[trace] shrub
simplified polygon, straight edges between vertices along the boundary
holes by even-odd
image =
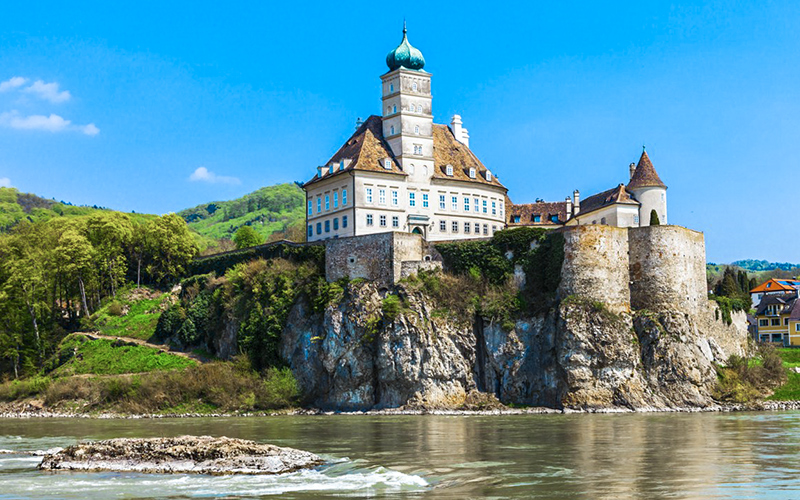
[[[389,323],[394,322],[399,314],[401,307],[401,302],[400,298],[396,295],[389,294],[383,299],[382,304],[382,311],[383,319],[385,323]]]
[[[116,316],[118,317],[123,315],[123,307],[121,303],[116,300],[109,305],[107,309],[107,313],[111,316]]]

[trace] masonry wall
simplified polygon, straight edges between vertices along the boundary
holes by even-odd
[[[573,295],[592,300],[602,302],[611,310],[618,312],[630,310],[629,272],[628,265],[629,238],[627,229],[604,225],[584,225],[567,228],[563,232],[565,239],[561,281],[558,294],[562,298]]]
[[[656,311],[663,309],[680,310],[692,313],[706,306],[707,298],[704,237],[702,233],[677,226],[666,226],[662,225],[630,229],[628,234],[630,253],[630,280],[631,306],[635,309],[648,309]]]
[[[408,261],[423,261],[425,252],[423,240],[420,235],[397,232],[384,232],[375,234],[327,240],[325,244],[326,248],[326,279],[331,282],[343,278],[361,278],[377,282],[387,286],[393,284],[402,277],[402,263]]]

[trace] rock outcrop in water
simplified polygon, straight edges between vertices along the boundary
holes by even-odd
[[[309,452],[250,441],[224,437],[216,438],[208,436],[184,436],[173,438],[134,439],[123,438],[73,445],[53,454],[46,455],[38,468],[46,470],[112,471],[155,473],[242,474],[280,474],[313,467],[324,463],[320,457]]]
[[[734,313],[732,325],[716,318],[715,306],[709,301],[691,315],[679,310],[612,312],[597,301],[568,297],[546,314],[518,320],[510,331],[479,317],[470,322],[434,314],[436,305],[428,298],[401,285],[394,291],[403,297],[404,308],[394,321],[379,327],[374,319],[380,315],[383,290],[368,282],[349,286],[345,300],[316,316],[303,301],[294,306],[282,339],[282,356],[288,361],[312,405],[328,409],[357,410],[395,407],[454,408],[462,406],[468,393],[476,390],[495,395],[502,403],[560,408],[591,409],[625,408],[639,410],[714,406],[712,393],[716,379],[715,363],[724,363],[730,354],[743,355],[747,347],[743,313]]]

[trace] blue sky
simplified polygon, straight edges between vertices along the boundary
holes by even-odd
[[[379,75],[386,71],[384,56],[400,41],[403,16],[407,18],[411,43],[422,50],[433,78],[434,120],[446,124],[453,113],[462,114],[473,150],[509,189],[513,201],[562,200],[577,187],[585,196],[627,181],[627,164],[638,159],[643,143],[668,189],[670,222],[705,231],[709,261],[726,262],[745,257],[800,262],[797,203],[800,174],[795,146],[800,142],[800,5],[796,2],[529,2],[514,4],[483,2],[426,2],[422,12],[390,2],[311,3],[138,2],[134,4],[63,2],[5,4],[0,21],[0,142],[0,183],[56,199],[129,211],[165,213],[209,201],[236,197],[265,185],[309,178],[352,132],[357,117],[380,113]]]

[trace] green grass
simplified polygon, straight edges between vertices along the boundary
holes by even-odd
[[[800,349],[792,348],[780,348],[775,349],[783,361],[783,365],[787,370],[787,379],[786,383],[775,389],[774,393],[766,399],[776,401],[793,401],[800,400],[800,375],[789,368],[800,366]]]
[[[136,301],[127,300],[128,294],[121,292],[119,300],[115,301],[119,304],[130,308],[127,314],[123,316],[113,315],[114,302],[109,303],[99,310],[94,321],[99,331],[103,334],[144,340],[148,340],[153,336],[160,314],[158,307],[166,298],[168,294],[164,294],[154,299],[144,299]]]
[[[137,345],[124,345],[122,342],[110,339],[96,339],[92,340],[82,335],[75,335],[66,339],[59,348],[57,367],[52,371],[51,376],[63,376],[85,374],[104,375],[147,372],[159,370],[167,370],[178,369],[196,365],[196,361],[145,346]]]

